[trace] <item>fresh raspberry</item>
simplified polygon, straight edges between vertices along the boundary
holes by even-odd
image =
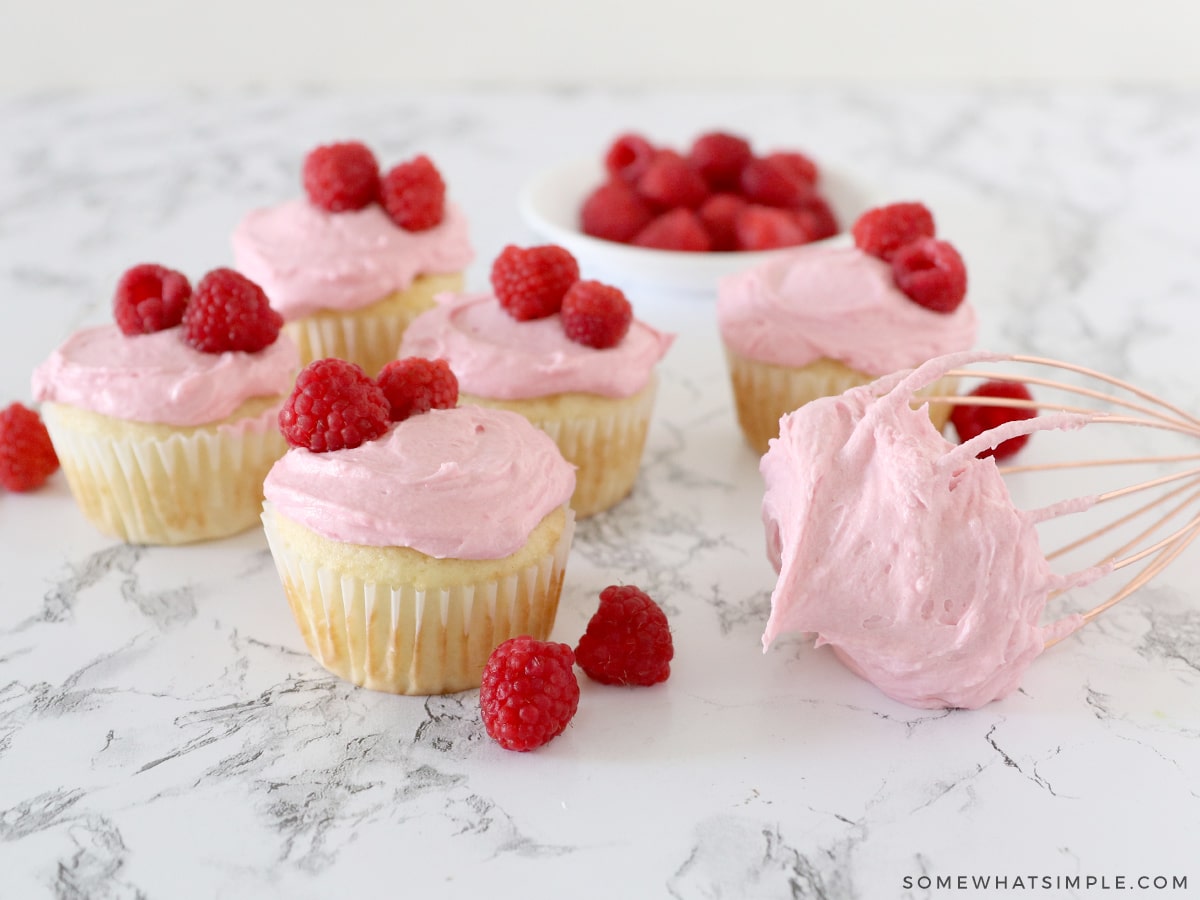
[[[739,195],[728,193],[717,193],[709,197],[698,211],[698,215],[711,241],[711,249],[718,251],[731,251],[737,249],[736,218],[739,212],[748,206],[748,202]]]
[[[923,204],[915,202],[893,204],[868,210],[860,216],[851,229],[856,246],[863,251],[889,262],[901,247],[919,239],[935,237],[935,225],[932,213]]]
[[[664,150],[658,152],[650,164],[636,182],[636,189],[639,195],[653,206],[662,209],[673,209],[677,207],[692,209],[698,208],[708,196],[708,189],[703,178],[693,170],[682,156],[673,151]]]
[[[580,222],[584,233],[601,239],[625,243],[631,241],[654,217],[654,213],[648,204],[639,197],[632,187],[623,181],[613,180],[594,190],[586,199],[581,209]]]
[[[1038,413],[1032,408],[1025,408],[972,405],[955,405],[951,419],[961,444],[988,430],[1011,421],[1023,420],[1035,417]],[[1032,397],[1025,385],[1016,382],[986,381],[973,390],[967,396],[1001,398],[1030,401]],[[1020,450],[1029,441],[1029,435],[1021,435],[1001,442],[997,447],[986,449],[977,454],[978,458],[994,457],[998,460],[1008,458]]]
[[[643,228],[630,243],[637,246],[663,250],[705,252],[712,249],[709,235],[697,213],[685,208],[676,208],[658,216]]]
[[[574,655],[568,644],[538,641],[528,636],[519,636],[501,643],[492,653],[484,669],[479,699],[483,723],[488,734],[507,750],[528,751],[544,745],[563,732],[577,711],[580,693],[578,681],[573,669]]]
[[[809,239],[813,241],[826,239],[839,233],[839,225],[836,215],[827,201],[823,198],[815,194],[804,202],[795,212],[797,218],[809,233]]]
[[[950,243],[930,238],[924,238],[905,245],[896,252],[892,259],[893,278],[898,288],[917,304],[940,313],[952,313],[965,298],[967,286],[967,274],[962,258]]]
[[[751,203],[775,207],[790,208],[798,207],[813,194],[814,190],[812,183],[798,176],[791,165],[776,158],[756,158],[746,163],[741,172],[740,185],[742,193]]]
[[[735,219],[735,227],[738,249],[749,251],[775,249],[807,243],[812,237],[795,211],[754,204],[750,204],[738,213]]]
[[[375,201],[379,193],[380,175],[378,163],[370,149],[360,142],[344,142],[317,147],[309,153],[304,162],[302,175],[304,187],[311,204],[331,212],[352,211],[362,209]]]
[[[816,165],[810,158],[803,154],[795,151],[782,151],[768,154],[763,159],[783,166],[798,178],[810,185],[815,185],[819,177],[819,171]]]
[[[619,289],[591,280],[579,280],[568,290],[563,300],[561,318],[564,331],[568,338],[578,343],[600,349],[611,347],[619,343],[627,332],[632,321],[632,308],[625,296]]]
[[[610,586],[601,591],[599,608],[590,620],[575,652],[578,663],[587,675],[600,683],[649,686],[666,680],[670,673],[670,662],[673,657],[673,641],[666,616],[660,607],[646,594],[634,586]]]
[[[699,136],[693,143],[688,156],[688,161],[693,169],[699,174],[713,191],[730,191],[736,189],[742,168],[753,156],[750,144],[739,136],[722,132],[711,132]]]
[[[520,321],[549,317],[560,310],[563,297],[571,285],[579,279],[579,266],[572,254],[564,248],[554,245],[539,246],[523,249],[509,244],[493,262],[490,279],[496,296],[502,307],[514,318]]]
[[[183,318],[184,340],[197,350],[208,353],[220,353],[228,351],[257,352],[274,343],[282,326],[282,317],[269,306],[268,298],[259,286],[238,272],[225,268],[218,268],[205,275],[197,285],[194,295],[186,307]]]
[[[182,321],[186,305],[192,294],[191,284],[183,274],[156,264],[140,264],[127,270],[118,281],[113,304],[114,318],[123,334],[131,336],[151,333],[174,327]]]
[[[439,172],[430,159],[422,154],[409,161],[395,166],[383,177],[380,187],[380,201],[391,219],[398,227],[410,231],[423,231],[435,227],[443,220],[445,207],[445,184]]]
[[[40,487],[59,467],[59,462],[45,426],[36,412],[15,401],[0,413],[0,485],[12,492],[25,492]]]
[[[657,151],[647,139],[637,133],[626,133],[617,137],[610,146],[605,155],[605,168],[610,175],[630,183],[636,182],[653,160]]]
[[[387,430],[390,420],[389,402],[384,390],[357,365],[337,358],[328,358],[313,361],[299,374],[292,392],[279,413],[279,427],[290,446],[306,448],[316,453],[353,448],[380,436]]]
[[[428,359],[420,357],[407,357],[387,363],[378,376],[377,381],[389,404],[391,421],[396,422],[433,409],[449,409],[455,407],[458,397],[458,382],[447,361],[443,359]]]

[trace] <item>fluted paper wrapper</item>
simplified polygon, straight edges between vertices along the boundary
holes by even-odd
[[[420,590],[407,583],[382,584],[326,565],[323,560],[302,554],[282,538],[278,523],[279,515],[268,501],[263,506],[262,519],[267,539],[293,613],[310,653],[323,667],[344,680],[367,688],[399,694],[430,695],[479,688],[489,654],[503,641],[523,634],[544,641],[553,628],[575,521],[569,509],[561,536],[553,549],[535,563],[495,579],[461,584],[446,589]]]

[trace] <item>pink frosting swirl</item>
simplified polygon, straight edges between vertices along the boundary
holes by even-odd
[[[34,399],[62,403],[120,419],[177,426],[199,426],[223,419],[249,399],[286,393],[291,387],[300,364],[296,345],[282,333],[273,344],[256,353],[230,351],[217,354],[200,352],[182,340],[182,326],[145,335],[125,336],[115,324],[76,331],[35,370],[31,379]]]
[[[406,546],[436,558],[498,559],[518,551],[544,517],[567,502],[575,488],[574,468],[564,460],[553,441],[520,415],[502,410],[462,407],[416,415],[394,425],[384,436],[353,449],[322,453],[293,448],[273,466],[264,483],[265,496],[283,516],[333,540],[368,546]]]
[[[936,313],[913,302],[895,286],[890,265],[853,247],[814,245],[772,259],[758,267],[721,280],[716,311],[721,334],[727,346],[745,358],[783,366],[802,367],[822,358],[834,359],[868,375],[881,375],[920,364],[933,357],[972,347],[977,331],[976,313],[966,300],[951,314]]]
[[[623,340],[612,348],[595,349],[567,339],[558,315],[521,322],[507,314],[492,294],[451,295],[438,296],[439,306],[418,316],[406,329],[399,355],[447,359],[463,391],[492,399],[517,400],[575,391],[615,398],[631,396],[646,386],[657,362],[665,355],[674,338],[635,320]]]
[[[302,198],[279,206],[251,211],[237,226],[231,238],[236,268],[263,288],[275,308],[289,321],[328,309],[345,311],[361,308],[409,286],[421,274],[449,274],[462,271],[473,259],[466,218],[458,207],[448,203],[443,222],[427,231],[410,232],[395,226],[380,206],[373,204],[359,211],[333,213],[317,208]]]

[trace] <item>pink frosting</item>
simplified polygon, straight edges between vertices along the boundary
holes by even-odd
[[[925,410],[909,407],[914,393],[956,366],[982,357],[961,352],[841,395],[814,401],[783,417],[780,432],[759,464],[766,484],[762,509],[769,557],[779,574],[763,639],[764,649],[783,632],[815,632],[817,645],[829,644],[847,666],[896,700],[921,708],[976,708],[1011,693],[1048,638],[1066,634],[1083,624],[1079,615],[1045,626],[1038,625],[1049,591],[1086,583],[1109,571],[1104,566],[1068,576],[1053,575],[1040,548],[1035,523],[1053,515],[1087,507],[1089,499],[1034,512],[1016,510],[993,459],[975,459],[975,452],[1021,432],[1080,426],[1087,418],[1060,413],[1012,423],[956,448],[935,431]]]
[[[282,333],[272,345],[256,353],[232,352],[213,354],[198,351],[182,340],[182,326],[146,335],[125,336],[115,324],[77,331],[33,371],[32,391],[36,400],[62,403],[120,419],[178,426],[199,426],[225,418],[249,399],[286,393],[291,388],[300,364],[296,345]]]
[[[323,310],[351,310],[361,308],[410,286],[419,274],[452,274],[463,270],[473,259],[466,218],[458,207],[448,203],[443,222],[427,231],[410,232],[395,226],[380,206],[374,204],[358,211],[338,213],[323,211],[301,198],[279,206],[249,212],[236,228],[232,238],[236,268],[263,288],[274,307],[289,321]]]
[[[568,392],[579,392],[617,398],[631,396],[646,386],[655,366],[669,348],[674,338],[635,320],[623,340],[612,348],[594,349],[566,338],[558,315],[521,322],[507,314],[491,294],[456,295],[439,295],[439,306],[418,316],[406,329],[399,355],[447,359],[463,391],[492,399],[515,400]]]
[[[264,483],[265,496],[283,516],[333,540],[368,546],[404,546],[437,558],[498,559],[520,550],[539,521],[569,500],[575,487],[574,468],[566,462],[552,440],[519,415],[502,410],[462,407],[416,415],[394,425],[386,435],[353,449],[324,453],[293,448],[272,467]]]
[[[822,358],[834,359],[868,375],[881,375],[920,364],[933,357],[970,348],[974,344],[977,328],[976,313],[967,300],[950,314],[936,313],[913,302],[895,286],[890,265],[853,247],[821,245],[806,246],[772,259],[758,267],[723,279],[719,287],[717,310],[720,331],[727,346],[745,358],[778,365],[800,368]]]

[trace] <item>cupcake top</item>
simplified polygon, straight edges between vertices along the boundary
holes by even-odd
[[[811,245],[774,258],[756,268],[725,278],[719,286],[717,313],[721,334],[728,347],[745,358],[782,366],[802,367],[822,358],[835,359],[860,372],[876,376],[915,366],[933,357],[972,347],[978,325],[975,311],[966,300],[950,313],[934,311],[913,301],[896,286],[892,264],[855,247]]]
[[[544,517],[568,501],[575,487],[575,473],[550,438],[516,413],[472,407],[431,410],[396,423],[381,437],[352,448],[321,453],[294,447],[273,466],[264,483],[265,498],[284,516],[332,540],[362,545],[408,547],[437,558],[498,559],[518,551]]]
[[[570,339],[564,331],[560,313],[522,321],[510,315],[491,293],[438,296],[438,306],[416,317],[404,334],[399,355],[447,359],[463,391],[492,399],[517,400],[570,392],[588,393],[613,398],[630,397],[646,386],[657,362],[665,355],[674,338],[634,319],[628,331],[616,345],[600,349]]]
[[[124,335],[116,324],[76,331],[35,370],[31,380],[35,399],[61,403],[120,419],[177,426],[199,426],[224,419],[249,399],[287,393],[299,367],[299,355],[295,344],[282,333],[268,346],[258,351],[200,352],[184,340],[184,326],[179,325],[147,334]]]

